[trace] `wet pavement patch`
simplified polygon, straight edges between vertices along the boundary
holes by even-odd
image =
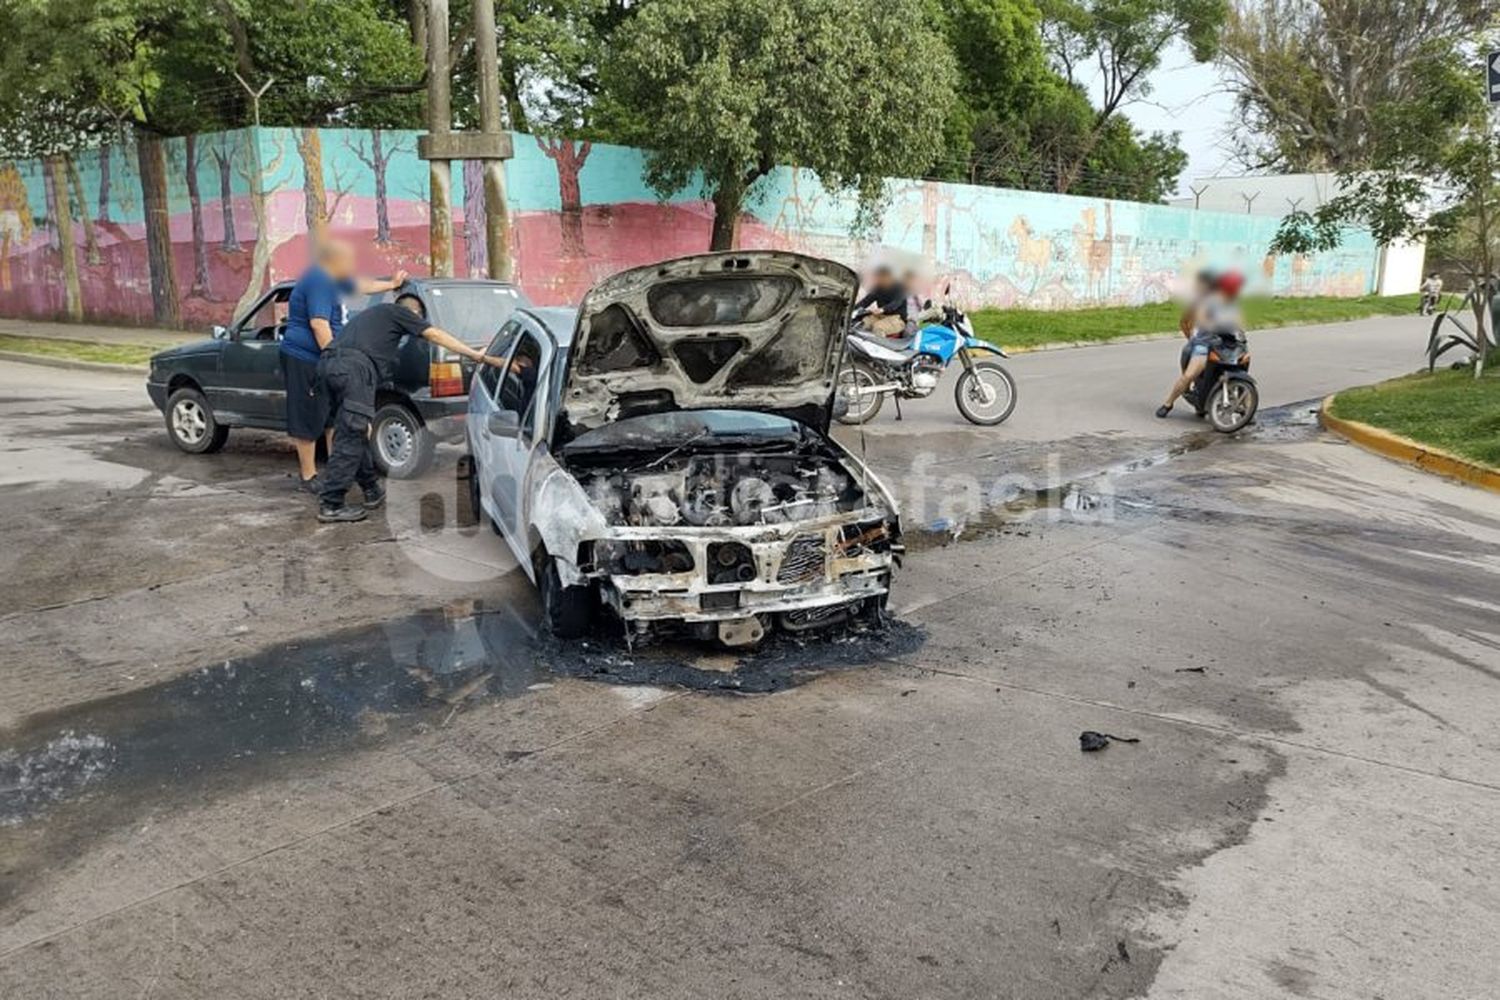
[[[676,686],[712,692],[769,693],[795,686],[825,671],[860,666],[913,651],[924,639],[922,630],[894,621],[879,627],[848,627],[795,637],[775,634],[754,651],[730,654],[698,643],[659,642],[633,649],[613,637],[564,644],[538,632],[533,601],[493,608],[468,603],[219,662],[158,685],[31,717],[13,731],[0,730],[0,832],[38,820],[74,801],[120,796],[160,803],[174,795],[193,795],[232,777],[239,780],[281,757],[368,746],[444,722],[471,700],[521,696],[539,684],[562,676],[622,684]]]

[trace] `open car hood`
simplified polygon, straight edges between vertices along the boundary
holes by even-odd
[[[743,409],[780,414],[826,432],[829,426],[835,381],[858,279],[852,270],[836,262],[781,251],[751,251],[697,255],[621,272],[592,287],[580,306],[561,397],[558,431],[562,441],[612,421],[641,414],[690,409]]]

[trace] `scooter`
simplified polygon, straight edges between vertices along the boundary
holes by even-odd
[[[896,400],[897,420],[901,419],[900,400],[931,396],[950,363],[956,358],[964,368],[955,386],[955,403],[960,413],[973,424],[990,427],[1006,420],[1016,405],[1016,384],[1007,370],[993,359],[976,360],[981,355],[1007,356],[1002,349],[974,337],[969,317],[951,303],[942,308],[940,321],[923,326],[908,338],[887,338],[863,332],[858,325],[864,313],[855,313],[846,342],[845,359],[839,375],[838,391],[846,406],[835,410],[838,421],[850,425],[865,424],[877,415],[887,394]]]
[[[1206,368],[1186,391],[1183,398],[1193,405],[1199,417],[1207,417],[1215,430],[1224,433],[1234,433],[1252,421],[1258,408],[1258,387],[1249,372],[1250,358],[1247,339],[1244,331],[1234,330],[1218,334],[1211,347]],[[1185,371],[1190,357],[1190,346],[1184,346],[1180,365]]]

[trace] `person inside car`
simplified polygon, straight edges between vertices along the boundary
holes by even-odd
[[[889,266],[881,265],[874,269],[867,294],[855,303],[856,309],[865,312],[860,321],[861,327],[869,332],[888,337],[902,337],[905,333],[907,318],[907,291]]]
[[[421,301],[414,294],[399,295],[395,302],[376,305],[359,313],[322,355],[317,367],[318,382],[326,391],[335,414],[333,447],[322,477],[318,521],[328,523],[364,521],[368,511],[382,505],[386,494],[378,479],[370,450],[369,433],[375,414],[375,388],[395,375],[402,341],[407,336],[421,337],[454,353],[501,368],[505,359],[490,357],[427,321]],[[355,482],[362,488],[363,504],[349,505],[345,494]]]
[[[1206,367],[1213,340],[1221,333],[1242,328],[1238,299],[1244,283],[1243,275],[1234,269],[1217,275],[1205,272],[1199,274],[1200,287],[1205,290],[1184,316],[1181,325],[1188,342],[1184,349],[1187,360],[1186,366],[1169,391],[1165,401],[1154,413],[1159,419],[1168,416],[1176,400],[1187,390]]]
[[[356,262],[353,246],[343,240],[327,239],[318,246],[315,263],[302,274],[290,293],[285,333],[280,346],[280,359],[285,382],[287,432],[295,447],[299,466],[299,489],[316,494],[319,489],[315,456],[317,439],[327,433],[330,453],[332,449],[332,414],[327,396],[318,389],[316,375],[320,355],[341,331],[346,315],[343,297],[352,293],[373,294],[395,289],[406,281],[406,272],[400,271],[391,279],[360,279],[355,276]]]

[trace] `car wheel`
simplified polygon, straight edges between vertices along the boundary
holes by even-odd
[[[594,586],[566,586],[562,583],[555,558],[543,554],[538,582],[545,622],[555,636],[562,639],[575,639],[588,634],[597,619],[598,595]]]
[[[371,433],[372,449],[376,465],[383,474],[394,479],[409,479],[418,477],[430,467],[436,446],[436,439],[413,411],[401,403],[388,403],[377,410]]]
[[[163,411],[168,435],[178,448],[188,453],[203,454],[216,452],[222,448],[229,434],[229,427],[218,422],[205,396],[196,388],[180,388],[170,395]]]
[[[469,487],[468,492],[469,504],[476,524],[481,523],[487,523],[494,534],[498,536],[503,534],[497,521],[484,512],[481,500],[482,478],[482,472],[477,456],[471,453],[468,457],[469,477]]]

